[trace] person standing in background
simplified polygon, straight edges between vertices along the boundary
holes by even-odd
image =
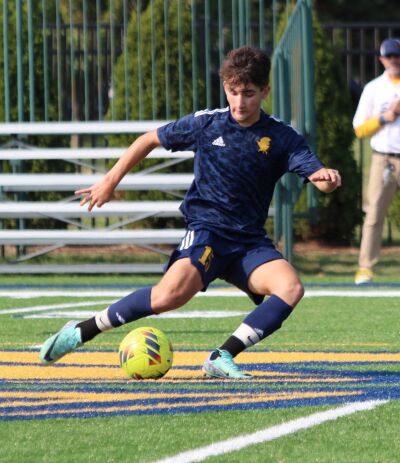
[[[374,277],[373,266],[378,262],[381,246],[383,225],[390,204],[400,184],[400,39],[394,38],[388,38],[381,43],[379,59],[385,70],[381,75],[368,83],[362,92],[353,121],[353,125],[357,138],[371,137],[371,146],[373,151],[368,188],[366,216],[363,225],[359,256],[359,267],[355,277],[355,285],[371,283]]]

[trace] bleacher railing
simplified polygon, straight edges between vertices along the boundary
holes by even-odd
[[[123,121],[168,120],[205,107],[226,106],[223,88],[218,76],[218,69],[227,51],[243,44],[253,44],[272,52],[278,15],[289,2],[273,0],[137,0],[131,2],[127,0],[71,0],[11,1],[3,0],[0,15],[2,27],[0,54],[0,122],[12,122]],[[311,14],[311,1],[299,1],[290,19],[286,40],[296,47],[304,42],[303,35],[308,34],[305,45],[295,51],[296,59],[290,61],[284,40],[278,44],[275,62],[280,78],[274,77],[274,112],[295,126],[309,138],[313,133],[308,116],[304,119],[300,109],[305,98],[303,86],[296,87],[297,82],[287,80],[287,66],[295,66],[294,72],[304,72],[303,55],[312,44],[307,16]],[[275,213],[277,217],[275,239],[285,239],[284,253],[291,261],[292,245],[291,236],[284,236],[290,229],[293,202],[297,189],[290,183],[278,191],[275,201]],[[285,112],[287,101],[281,82],[296,96],[290,100],[289,112]],[[312,53],[309,69],[312,78]],[[313,107],[311,93],[307,101]],[[296,30],[298,35],[291,39]]]
[[[273,82],[272,86],[273,96],[273,114],[290,124],[304,135],[311,148],[315,149],[314,81],[314,64],[312,18],[312,0],[300,0],[289,17],[287,26],[274,52],[272,68]],[[299,181],[293,174],[286,174],[277,185],[275,192],[275,205],[280,203],[281,207],[275,207],[274,236],[275,241],[283,240],[284,253],[290,262],[293,257],[293,208],[301,188]],[[311,219],[315,216],[316,200],[314,190],[312,186],[308,191],[308,213]]]
[[[243,44],[253,44],[272,52],[274,28],[279,10],[283,8],[285,2],[274,0],[135,0],[50,0],[2,0],[0,10],[0,22],[2,29],[0,36],[0,121],[9,122],[34,121],[107,120],[143,120],[176,118],[193,110],[226,105],[224,94],[218,78],[218,69],[227,51]]]

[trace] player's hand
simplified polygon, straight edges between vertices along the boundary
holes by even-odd
[[[396,99],[390,106],[390,110],[392,110],[395,114],[396,116],[400,115],[400,99]]]
[[[341,177],[339,171],[335,169],[325,168],[321,168],[307,178],[319,189],[324,192],[328,193],[334,191],[337,187],[341,186]]]
[[[389,107],[387,111],[385,111],[382,115],[384,120],[389,123],[395,121],[400,114],[400,99],[396,99],[398,100],[393,101]]]
[[[83,206],[88,203],[88,211],[90,212],[94,206],[101,207],[102,205],[110,200],[113,194],[114,189],[104,178],[92,186],[82,189],[75,191],[75,195],[80,196],[84,196],[80,202],[80,206]]]
[[[400,113],[400,99],[396,99],[390,106],[391,111],[392,109],[398,116]]]

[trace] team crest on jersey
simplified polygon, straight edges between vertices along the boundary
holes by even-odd
[[[267,152],[270,147],[271,143],[271,139],[268,137],[264,137],[256,141],[259,148],[259,150],[258,151],[263,153],[266,154],[267,154]]]
[[[199,259],[199,261],[204,267],[206,272],[207,271],[210,269],[211,262],[214,256],[213,254],[213,250],[209,245],[205,246],[204,251],[202,255]]]

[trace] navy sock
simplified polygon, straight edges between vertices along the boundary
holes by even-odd
[[[271,295],[268,299],[255,308],[244,320],[243,322],[252,328],[260,338],[260,340],[270,335],[281,327],[283,322],[290,314],[293,308],[276,295]]]
[[[81,329],[81,338],[83,343],[85,343],[89,341],[102,332],[101,331],[97,326],[95,317],[93,317],[89,319],[81,322],[76,325],[76,327]]]
[[[226,340],[224,344],[219,347],[219,349],[228,351],[232,356],[233,357],[235,357],[246,348],[245,344],[239,339],[236,337],[232,335],[231,337]],[[214,358],[211,355],[211,360],[212,360],[218,356],[218,354],[216,354]]]
[[[122,325],[154,314],[151,308],[151,287],[145,287],[147,288],[142,288],[130,294],[113,304],[109,306],[107,313],[111,324],[115,327],[121,326]]]
[[[276,295],[271,295],[268,299],[254,309],[243,321],[242,326],[246,325],[252,329],[257,335],[259,339],[256,342],[268,336],[280,328],[283,322],[290,314],[293,308],[286,303]],[[244,350],[245,350],[248,345],[237,337],[238,330],[232,335],[231,335],[219,349],[223,349],[229,352],[234,357]],[[211,360],[215,359],[218,355],[217,351],[210,356]],[[253,339],[252,344],[256,343]]]

